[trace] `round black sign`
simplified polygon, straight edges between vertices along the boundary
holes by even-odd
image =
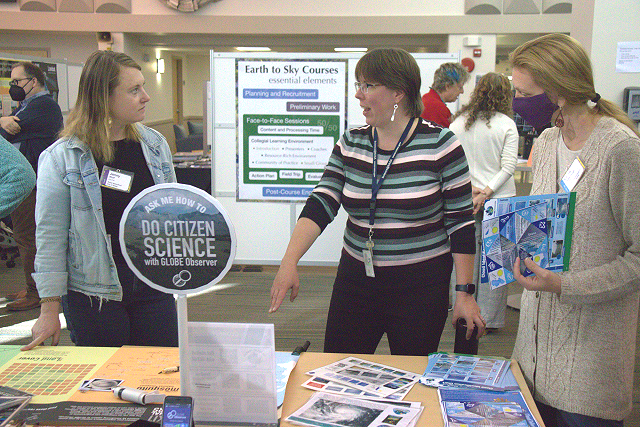
[[[202,291],[220,281],[231,267],[235,256],[236,246],[236,238],[232,224],[223,208],[215,198],[198,188],[183,184],[171,183],[157,185],[147,188],[133,198],[125,210],[120,223],[120,242],[125,260],[136,276],[153,288],[167,293],[180,294],[188,294]]]

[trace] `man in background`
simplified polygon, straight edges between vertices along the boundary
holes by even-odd
[[[11,68],[10,95],[13,100],[20,103],[10,116],[0,117],[0,134],[15,146],[29,162],[36,173],[39,155],[56,140],[57,136],[63,125],[63,119],[60,107],[45,88],[45,76],[42,70],[31,62],[18,62]],[[34,262],[36,250],[35,239],[35,212],[36,190],[35,188],[11,215],[13,234],[19,248],[25,275],[26,290],[5,297],[14,301],[6,306],[8,310],[15,311],[27,310],[39,307],[40,301],[35,282],[31,275],[34,271]]]

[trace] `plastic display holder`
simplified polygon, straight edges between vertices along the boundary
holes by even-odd
[[[189,395],[190,364],[187,356],[188,334],[187,295],[204,291],[219,282],[231,268],[236,254],[236,237],[234,227],[222,205],[211,195],[198,188],[186,184],[169,183],[155,185],[144,190],[134,197],[124,211],[120,224],[120,244],[125,261],[137,277],[151,287],[162,292],[177,295],[177,305],[180,363],[180,386],[182,395]]]

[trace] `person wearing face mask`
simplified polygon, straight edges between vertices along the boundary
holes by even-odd
[[[453,315],[453,325],[460,318],[465,318],[468,338],[476,325],[482,337],[486,325],[473,296],[474,230],[473,207],[469,171],[462,147],[452,132],[419,117],[423,107],[420,95],[420,71],[414,58],[402,49],[374,49],[364,55],[356,65],[356,94],[366,120],[366,126],[348,130],[336,144],[320,181],[308,199],[293,232],[271,290],[270,313],[277,311],[289,291],[292,303],[300,290],[296,265],[342,206],[348,215],[343,248],[329,308],[324,345],[324,352],[353,353],[374,353],[381,338],[386,332],[392,354],[425,355],[436,351],[447,318],[448,284],[454,262],[460,287]]]
[[[60,107],[45,88],[45,76],[42,70],[31,62],[19,62],[13,65],[11,72],[10,95],[13,100],[20,103],[10,116],[0,117],[0,135],[13,144],[26,158],[37,173],[37,164],[40,154],[54,142],[63,125],[63,119]],[[6,298],[14,301],[6,305],[7,310],[17,311],[33,309],[40,305],[40,298],[32,274],[34,270],[34,260],[36,251],[35,238],[35,215],[36,188],[11,214],[13,235],[18,245],[25,275],[26,289],[15,294],[6,295]]]
[[[448,128],[451,122],[452,116],[451,112],[445,103],[455,102],[464,91],[463,87],[469,78],[469,74],[465,68],[459,63],[444,63],[434,72],[434,80],[429,92],[422,96],[422,101],[424,105],[424,109],[421,116],[424,120],[429,120],[442,126]]]
[[[586,52],[575,39],[563,34],[549,34],[523,44],[511,54],[512,82],[516,92],[514,107],[533,118],[528,110],[537,109],[533,125],[549,121],[555,125],[541,133],[533,153],[533,176],[531,195],[570,191],[577,192],[569,270],[556,274],[540,267],[530,259],[516,259],[513,269],[515,278],[525,289],[522,296],[519,326],[513,356],[518,360],[546,426],[620,426],[631,411],[640,287],[640,134],[627,115],[615,104],[602,98],[596,90],[590,61]],[[523,277],[519,271],[522,261],[536,276]]]
[[[32,342],[22,349],[29,350],[51,338],[52,345],[58,345],[60,334],[59,310],[62,305],[72,341],[79,346],[98,346],[119,347],[125,345],[178,346],[177,313],[173,296],[153,289],[138,279],[126,263],[120,246],[119,227],[124,210],[134,197],[152,185],[176,181],[170,149],[162,134],[139,123],[145,118],[147,104],[150,99],[144,88],[145,81],[139,65],[126,54],[110,51],[96,51],[88,58],[81,73],[76,104],[68,118],[60,139],[42,153],[39,160],[38,193],[36,208],[37,234],[36,271],[34,275],[42,300],[40,315],[32,329]]]

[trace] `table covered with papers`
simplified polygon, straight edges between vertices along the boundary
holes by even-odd
[[[442,408],[454,406],[445,402],[465,397],[453,392],[471,390],[471,394],[485,399],[494,392],[476,388],[441,388],[441,397],[438,388],[425,386],[420,382],[430,359],[426,357],[377,355],[352,355],[308,352],[302,354],[289,378],[282,407],[281,426],[308,425],[327,427],[336,425],[365,427],[369,425],[404,426],[445,426]],[[513,425],[544,425],[516,361],[506,361],[521,392],[507,386],[504,392],[512,394],[508,402],[501,404],[475,404],[481,416],[505,413],[515,419],[520,416],[519,412],[525,407],[534,418]],[[460,364],[474,364],[470,370],[473,376],[486,365],[487,361],[476,363],[464,358]],[[367,395],[384,394],[383,401],[401,402],[402,406],[395,405],[387,406],[375,397],[371,400],[363,400]],[[455,371],[459,366],[447,366],[450,372]],[[474,416],[473,411],[464,414]],[[495,366],[503,366],[496,361]]]

